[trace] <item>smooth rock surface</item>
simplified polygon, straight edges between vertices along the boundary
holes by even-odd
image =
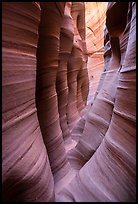
[[[109,3],[107,12],[106,21],[109,33],[112,53],[111,64],[109,60],[109,65],[112,65],[107,73],[102,86],[91,107],[91,114],[95,114],[95,111],[100,111],[94,127],[93,126],[94,117],[89,126],[89,132],[85,124],[83,135],[85,131],[85,127],[87,129],[86,134],[91,133],[91,135],[85,135],[84,145],[80,144],[79,151],[79,155],[74,155],[74,162],[73,166],[79,168],[83,158],[86,159],[85,154],[91,152],[92,145],[96,143],[96,137],[90,142],[86,142],[87,138],[90,139],[93,135],[97,135],[98,139],[101,133],[97,134],[96,129],[99,131],[98,122],[99,116],[101,116],[101,112],[99,109],[102,104],[101,102],[96,108],[97,99],[99,98],[104,87],[104,82],[108,82],[106,79],[111,70],[115,70],[118,66],[118,80],[116,81],[109,82],[109,86],[104,95],[112,98],[109,94],[115,93],[108,90],[116,90],[114,97],[114,104],[110,114],[111,114],[110,123],[108,124],[106,132],[103,134],[104,136],[94,154],[90,155],[90,158],[87,157],[88,162],[82,167],[80,169],[73,180],[59,193],[57,199],[58,201],[83,202],[87,201],[96,202],[104,202],[108,201],[117,202],[136,202],[136,65],[135,67],[136,59],[136,3],[134,2],[126,3],[127,9],[122,10],[118,2],[114,4]],[[127,32],[128,38],[128,42],[125,47],[125,53],[123,53],[123,59],[121,62],[121,42],[120,37],[125,36],[125,29],[130,22],[130,28]],[[123,11],[123,19],[119,24],[117,23],[121,16]],[[104,110],[109,111],[109,107],[105,104]],[[127,18],[130,13],[130,9],[132,14],[131,19]],[[118,12],[118,17],[112,14]],[[89,119],[89,116],[85,123],[90,120]],[[116,28],[115,33],[113,25]],[[114,71],[114,77],[117,74]],[[92,131],[95,126],[95,132]],[[104,126],[101,130],[105,130]],[[112,24],[113,21],[116,22]]]
[[[2,192],[3,202],[71,202],[136,202],[136,197],[136,2],[39,2],[18,3],[12,2],[2,2],[2,9]]]
[[[24,3],[9,3],[3,2],[2,5],[2,48],[2,122],[2,184],[3,201],[6,202],[36,202],[43,201],[47,202],[54,201],[54,183],[47,153],[43,140],[37,116],[37,112],[35,104],[35,94],[36,72],[36,51],[38,39],[38,28],[40,20],[40,7],[38,3],[30,3],[32,2]]]

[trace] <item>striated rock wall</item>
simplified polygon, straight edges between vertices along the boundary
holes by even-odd
[[[37,65],[36,88],[36,102],[38,117],[43,138],[48,154],[51,168],[53,173],[55,182],[57,181],[69,171],[70,167],[69,162],[67,161],[62,132],[60,125],[58,106],[58,102],[56,90],[56,79],[58,71],[59,54],[60,46],[60,30],[64,14],[65,2],[47,2],[49,3],[43,2],[45,3],[40,3],[41,13],[41,17],[39,27],[39,36],[37,48]]]
[[[109,2],[107,7],[107,2],[56,2],[10,3],[2,2],[2,25],[2,193],[4,202],[47,202],[56,201],[85,202],[111,201],[134,202],[136,198],[136,131],[136,48],[136,2]]]
[[[60,33],[60,41],[59,60],[59,64],[57,76],[56,81],[56,87],[58,99],[58,107],[60,119],[60,125],[61,127],[64,140],[65,141],[69,140],[71,135],[68,125],[68,120],[67,116],[68,112],[67,113],[68,97],[69,92],[67,76],[68,70],[68,66],[69,58],[71,54],[73,46],[74,32],[74,25],[71,13],[72,2],[67,2],[65,7],[63,20],[62,23]]]
[[[67,114],[67,118],[70,130],[71,132],[76,122],[80,120],[82,115],[81,111],[85,108],[87,100],[88,90],[88,77],[86,64],[87,62],[87,54],[85,38],[85,6],[84,2],[73,2],[72,4],[71,13],[73,21],[74,27],[74,34],[73,45],[70,57],[69,57],[67,78],[69,90],[68,97]]]
[[[105,15],[107,7],[107,2],[85,2],[86,18],[85,17],[86,27],[86,42],[88,54],[88,61],[87,66],[88,70],[89,82],[89,92],[88,99],[87,103],[89,104],[93,102],[94,95],[97,89],[98,83],[103,69],[104,63],[104,59],[103,55],[104,51],[104,35],[103,31],[105,27],[105,25],[106,15]]]
[[[83,69],[83,65],[86,62],[82,51],[86,52],[85,37],[84,3],[61,2],[28,3],[3,3],[3,31],[2,35],[3,39],[3,110],[3,142],[2,151],[3,157],[2,159],[3,165],[2,169],[3,173],[3,201],[54,201],[54,184],[58,183],[71,169],[67,156],[65,143],[67,138],[74,146],[70,133],[70,128],[74,126],[77,118],[74,117],[76,109],[79,118],[81,117],[80,112],[86,105],[88,89],[88,80],[84,80],[81,75],[86,71],[86,65]],[[81,66],[79,65],[76,72],[75,63],[76,54],[79,59]],[[75,22],[79,15],[80,19],[77,26]],[[72,18],[71,10],[77,16]],[[73,11],[73,7],[77,5],[77,11]],[[74,67],[69,67],[68,63],[72,63]],[[73,85],[76,84],[75,91]],[[85,92],[85,85],[87,87]]]
[[[113,3],[112,2],[108,4],[106,16],[105,47],[110,42],[110,48],[111,56],[109,60],[104,62],[108,65],[104,70],[104,76],[101,81],[99,90],[91,107],[87,116],[86,121],[82,135],[75,148],[68,152],[71,164],[78,172],[73,180],[61,191],[57,197],[58,201],[80,201],[84,202],[87,201],[92,202],[105,201],[120,202],[118,201],[127,202],[136,201],[136,2],[126,2],[123,4],[119,2]],[[119,13],[116,17],[115,13]],[[126,38],[128,41],[124,42]]]
[[[35,105],[36,61],[36,51],[38,39],[38,28],[40,20],[40,7],[38,3],[8,3],[4,2],[2,5],[2,80],[2,185],[3,202],[18,202],[22,201],[25,202],[54,201],[54,182],[53,177],[49,163],[49,160],[46,148],[44,144],[41,132],[37,115],[37,110]]]

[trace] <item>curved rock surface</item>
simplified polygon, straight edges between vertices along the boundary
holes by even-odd
[[[108,201],[117,202],[121,201],[125,202],[132,201],[132,202],[136,201],[136,121],[136,67],[135,63],[136,57],[136,34],[136,2],[130,3],[125,3],[122,10],[120,3],[114,3],[116,4],[109,3],[107,14],[106,23],[110,38],[112,56],[109,62],[109,68],[101,88],[92,105],[86,121],[82,137],[75,148],[71,150],[71,156],[74,159],[73,166],[79,170],[75,177],[66,188],[63,189],[59,194],[57,199],[60,201],[93,201],[104,201],[104,202]],[[123,59],[121,62],[121,51],[120,47],[126,32],[128,36],[128,43],[126,43],[124,47]],[[97,107],[97,100],[102,99],[101,93],[104,93],[103,104],[104,105],[102,111],[106,114],[102,116],[100,109],[102,102]],[[117,81],[112,80],[112,83],[108,82],[107,77],[113,71],[113,75],[115,78],[117,72]],[[107,117],[109,122],[107,126],[102,125]],[[107,103],[113,105],[112,109],[109,109]],[[131,11],[131,18],[127,18]],[[113,15],[118,11],[118,16]],[[130,29],[128,29],[128,24],[130,24]],[[94,116],[90,122],[90,117]],[[80,164],[85,166],[80,168]],[[114,71],[114,70],[118,69],[118,72]],[[132,108],[130,108],[130,104],[132,104]],[[123,11],[123,18],[119,18],[122,16]],[[117,23],[119,19],[120,24]],[[114,103],[110,101],[113,99]],[[101,127],[101,134],[99,131]],[[114,27],[116,28],[114,33]],[[107,112],[110,115],[106,115]],[[106,84],[108,84],[107,89]]]
[[[105,25],[106,15],[105,15],[107,7],[107,2],[85,2],[86,12],[86,42],[88,54],[88,61],[87,66],[88,70],[89,82],[89,93],[87,101],[88,104],[91,104],[93,101],[94,96],[97,89],[98,83],[103,69],[104,63],[104,59],[103,55],[104,51],[104,35],[103,31],[105,27]]]
[[[69,163],[67,160],[62,132],[60,125],[58,106],[58,102],[56,88],[56,81],[58,70],[58,64],[60,45],[60,30],[64,14],[65,2],[40,2],[41,12],[41,16],[39,28],[39,36],[37,48],[37,61],[36,94],[36,102],[38,117],[43,138],[48,154],[52,171],[54,176],[55,182],[59,180],[62,177],[69,171],[70,167]]]
[[[88,92],[88,77],[86,64],[87,62],[87,52],[85,38],[85,6],[84,2],[73,2],[72,4],[71,13],[74,24],[74,35],[72,51],[70,57],[69,56],[68,69],[67,78],[69,90],[68,96],[67,115],[68,124],[70,129],[70,131],[72,131],[76,123],[76,122],[80,120],[82,115],[81,111],[85,108],[87,100]]]
[[[136,76],[136,2],[108,2],[82,2],[45,2],[11,3],[2,2],[2,25],[2,190],[3,202],[60,202],[99,202],[109,201],[114,202],[136,202]]]
[[[69,91],[68,86],[67,75],[68,71],[68,67],[69,57],[70,57],[73,46],[74,32],[74,25],[71,13],[72,2],[67,2],[65,7],[64,16],[62,22],[60,34],[60,43],[59,60],[59,64],[57,76],[56,81],[56,87],[58,98],[58,107],[60,118],[60,123],[63,135],[64,140],[67,141],[69,138],[70,140],[70,133],[71,135],[68,125],[67,113],[68,97]]]
[[[2,56],[3,57],[2,62],[2,167],[3,199],[4,202],[17,202],[24,201],[22,202],[54,201],[54,183],[47,153],[43,140],[37,116],[37,112],[35,104],[35,94],[36,72],[36,51],[38,39],[38,28],[40,20],[40,7],[38,3],[6,3],[2,3],[2,39],[3,43]]]

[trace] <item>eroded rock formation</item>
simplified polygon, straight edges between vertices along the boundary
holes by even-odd
[[[105,16],[106,2],[92,2],[93,6],[88,8],[89,2],[70,2],[10,3],[2,2],[2,10],[2,103],[2,190],[4,202],[46,202],[55,201],[72,202],[123,201],[136,201],[136,148],[136,131],[136,62],[136,2],[109,2]],[[95,75],[94,66],[99,70],[103,69],[101,76]],[[91,76],[92,72],[97,79],[91,84]],[[104,51],[104,66],[100,68],[103,59],[102,55]],[[106,18],[106,26],[103,31],[105,18]],[[88,17],[90,9],[94,10]],[[104,50],[102,39],[104,33]],[[85,26],[85,12],[87,17]],[[98,86],[96,80],[100,78]],[[95,47],[91,42],[96,43]]]
[[[38,28],[40,20],[40,7],[38,3],[2,3],[3,12],[2,13],[2,40],[3,42],[2,59],[2,102],[2,164],[3,202],[17,202],[24,201],[22,202],[50,201],[54,201],[54,186],[53,175],[52,175],[46,148],[44,144],[38,120],[36,107],[35,104],[35,94],[36,72],[36,52],[38,37]]]
[[[102,72],[104,63],[104,56],[103,58],[104,48],[103,46],[104,42],[104,38],[103,31],[105,28],[105,23],[106,15],[105,15],[107,7],[108,2],[86,2],[86,42],[88,54],[88,61],[87,66],[88,70],[89,82],[89,93],[87,101],[88,104],[91,104],[93,101],[94,96],[99,82],[100,76]]]
[[[68,85],[67,74],[68,70],[67,65],[68,67],[69,57],[70,57],[73,46],[74,32],[74,26],[72,16],[71,17],[71,12],[72,2],[67,2],[65,7],[64,16],[61,27],[60,36],[60,43],[59,60],[59,64],[57,76],[56,81],[56,86],[58,97],[58,107],[60,118],[60,123],[63,135],[64,140],[67,141],[69,138],[70,140],[71,135],[68,125],[67,115],[68,95],[69,94]]]
[[[81,120],[81,110],[85,108],[87,99],[88,91],[88,78],[86,65],[87,59],[87,54],[85,38],[85,7],[84,2],[73,2],[72,5],[71,12],[74,24],[74,37],[72,50],[71,54],[69,58],[68,67],[68,71],[67,78],[69,90],[68,98],[67,113],[67,118],[70,130],[72,130],[74,127],[77,121]]]
[[[67,161],[62,133],[60,125],[59,115],[58,108],[58,102],[56,90],[56,80],[58,69],[58,64],[60,44],[60,30],[64,14],[65,2],[47,2],[43,3],[40,3],[41,12],[41,16],[39,28],[39,36],[37,48],[37,73],[36,82],[37,80],[36,89],[36,102],[38,117],[43,138],[49,156],[50,164],[54,177],[55,181],[56,181],[69,171],[70,167],[69,162]]]
[[[136,134],[135,130],[136,126],[136,71],[135,61],[136,57],[135,43],[136,39],[136,2],[131,3],[120,4],[122,3],[110,3],[107,10],[106,23],[109,34],[112,55],[109,63],[109,67],[99,92],[94,101],[87,118],[82,137],[75,148],[71,150],[70,156],[73,161],[73,166],[79,170],[74,179],[70,182],[68,186],[61,191],[57,200],[72,201],[135,201],[136,197],[136,151],[135,147],[136,143]],[[122,45],[124,53],[123,54],[123,58],[121,61],[121,42],[124,42],[126,32],[128,36],[128,42]],[[108,78],[109,76],[113,78],[111,84]],[[118,11],[118,16],[113,15]],[[84,165],[81,169],[80,168],[80,164]],[[102,112],[99,110],[102,105]],[[130,103],[134,107],[130,108]],[[100,103],[96,102],[100,100],[102,101]],[[128,99],[124,99],[126,95]],[[83,164],[88,161],[85,165]],[[130,18],[130,13],[132,14]]]

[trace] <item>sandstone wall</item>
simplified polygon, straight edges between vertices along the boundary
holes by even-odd
[[[67,153],[72,166],[77,172],[75,177],[58,195],[57,199],[61,201],[69,201],[73,202],[82,201],[97,202],[99,201],[104,202],[108,201],[113,202],[132,202],[136,201],[136,63],[136,2],[126,2],[123,4],[120,2],[109,2],[106,14],[105,46],[105,51],[109,50],[108,54],[105,55],[105,66],[102,73],[100,83],[92,105],[87,115],[83,132],[76,146]],[[116,17],[115,13],[119,13]]]
[[[3,202],[19,202],[54,201],[54,181],[49,162],[47,151],[45,146],[43,140],[39,124],[35,102],[36,64],[36,51],[38,39],[38,28],[40,20],[40,7],[38,3],[6,3],[2,3],[2,59],[2,182]]]
[[[92,103],[98,84],[104,65],[104,59],[103,55],[104,51],[104,35],[103,31],[105,27],[105,25],[106,15],[105,15],[107,7],[107,2],[85,2],[86,18],[85,16],[86,26],[86,42],[88,54],[88,61],[87,65],[89,78],[89,92],[87,104]]]
[[[2,2],[2,9],[2,124],[2,194],[4,202],[49,202],[53,201],[74,202],[103,202],[107,201],[114,202],[136,202],[136,2],[109,2],[107,7],[107,2],[35,2],[22,3],[8,2]]]

